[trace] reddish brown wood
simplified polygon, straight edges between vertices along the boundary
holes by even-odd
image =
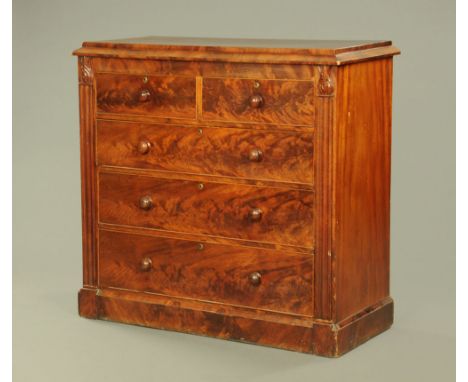
[[[180,297],[189,296],[196,299],[213,301],[262,309],[306,315],[313,315],[313,295],[311,285],[313,274],[313,260],[311,255],[288,253],[259,249],[244,248],[208,243],[203,243],[201,248],[197,242],[119,233],[107,231],[100,231],[99,265],[101,269],[99,283],[101,287],[112,287],[146,291]],[[258,273],[260,280],[252,286],[252,273]]]
[[[96,247],[96,211],[95,207],[96,193],[96,179],[94,163],[95,143],[95,113],[94,96],[95,92],[93,87],[94,75],[92,65],[92,60],[86,57],[80,57],[78,64],[80,111],[80,139],[81,177],[82,181],[81,186],[82,218],[82,249],[83,271],[83,285],[92,287],[97,285],[97,265],[95,249]]]
[[[178,232],[188,232],[249,240],[309,247],[313,247],[313,193],[309,191],[280,188],[262,188],[252,186],[205,182],[202,190],[198,189],[199,182],[110,173],[100,171],[99,177],[99,221],[105,223],[139,226]],[[140,208],[140,198],[151,197],[152,207],[148,210]],[[251,219],[251,211],[257,208],[262,210],[261,219]]]
[[[143,38],[90,42],[83,43],[83,47],[73,53],[77,55],[142,59],[176,60],[180,61],[239,62],[265,64],[281,64],[285,63],[304,64],[342,64],[366,60],[378,57],[386,57],[399,54],[399,50],[391,45],[391,41],[358,41],[336,40],[288,40],[232,39],[185,38],[175,37],[156,37],[150,36]]]
[[[224,78],[276,79],[297,79],[310,80],[314,78],[314,67],[310,65],[277,64],[273,65],[259,65],[254,63],[208,62],[187,61],[147,60],[93,57],[93,62],[96,72],[127,74],[131,74],[144,76],[149,74],[154,75],[163,75],[194,76]]]
[[[105,41],[84,42],[82,46],[91,47],[102,47],[135,50],[158,50],[162,48],[168,51],[177,50],[184,50],[188,52],[203,52],[207,53],[216,52],[220,52],[245,54],[249,52],[256,53],[293,54],[301,53],[315,55],[324,55],[334,53],[339,53],[362,50],[391,45],[391,41],[361,40],[319,40],[253,39],[214,38],[148,36],[144,37],[130,38]]]
[[[334,133],[335,157],[335,194],[333,234],[334,238],[334,251],[336,258],[336,319],[341,320],[389,296],[389,241],[390,219],[390,184],[392,60],[386,59],[377,61],[356,64],[339,68],[337,76],[337,87],[343,89],[338,97],[336,106],[337,120]]]
[[[327,66],[318,66],[317,68],[318,74],[317,76],[318,78],[317,94],[321,97],[334,95],[335,89],[335,81],[334,76],[335,69]]]
[[[99,317],[97,294],[97,289],[86,288],[82,288],[78,294],[78,302],[79,312],[80,316],[87,318],[91,318],[95,319]]]
[[[234,41],[152,39],[88,43],[74,53],[79,56],[83,229],[83,288],[79,294],[79,313],[84,316],[231,339],[334,357],[340,355],[390,327],[393,321],[393,302],[389,296],[389,216],[392,56],[400,52],[388,42]]]
[[[207,335],[219,338],[246,342],[332,357],[338,357],[390,327],[393,321],[393,301],[388,299],[360,312],[350,319],[339,323],[314,322],[312,318],[233,306],[146,293],[145,294],[122,290],[104,289],[94,298],[96,317],[90,317],[158,328],[174,330],[189,333]]]
[[[299,124],[312,125],[314,121],[314,91],[313,82],[307,81],[265,80],[235,79],[203,78],[203,93],[202,120],[212,120],[273,123],[288,124]]]
[[[310,248],[293,246],[282,243],[271,243],[232,238],[199,234],[190,232],[176,232],[159,229],[139,227],[135,226],[124,226],[115,224],[99,223],[99,227],[100,227],[106,230],[150,236],[172,238],[200,242],[208,242],[242,247],[272,249],[286,253],[300,253],[314,255],[314,249]]]
[[[167,171],[163,171],[154,169],[132,168],[125,167],[105,166],[99,166],[98,169],[109,173],[113,173],[137,175],[144,175],[160,177],[167,179],[171,179],[197,181],[199,182],[210,181],[218,183],[237,184],[243,184],[261,187],[285,188],[303,190],[314,190],[314,184],[294,183],[282,181],[274,181],[258,179],[253,179],[226,177],[210,175]]]
[[[320,79],[318,84],[317,111],[317,117],[321,122],[321,128],[316,130],[315,157],[315,213],[320,223],[315,225],[315,285],[315,317],[326,320],[332,320],[334,306],[333,301],[333,262],[334,256],[331,245],[331,232],[330,227],[332,219],[333,198],[332,189],[332,179],[333,165],[332,158],[333,142],[331,134],[335,121],[335,97],[329,96],[334,93],[323,92],[320,82],[324,81],[328,82],[330,87],[334,88],[336,69],[317,67],[316,77]]]
[[[247,129],[176,126],[104,121],[98,121],[97,134],[97,157],[99,163],[105,165],[141,168],[224,176],[286,181],[304,183],[313,183],[313,133],[301,133],[278,131],[254,131]]]
[[[390,328],[393,323],[394,309],[393,300],[390,298],[386,298],[372,305],[350,317],[346,320],[341,321],[337,326],[338,330],[338,334],[333,356],[338,356],[345,353],[380,333]]]
[[[195,77],[169,76],[159,76],[119,75],[104,73],[98,73],[96,77],[97,111],[101,113],[144,114],[149,114],[177,118],[187,118],[191,119],[195,118],[195,110],[196,106],[195,99]]]

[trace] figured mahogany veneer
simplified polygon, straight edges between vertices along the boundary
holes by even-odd
[[[202,120],[212,120],[275,123],[282,124],[314,124],[314,91],[313,82],[307,81],[262,80],[203,78],[203,93]]]
[[[158,76],[118,75],[102,73],[96,76],[97,100],[97,111],[102,113],[137,114],[143,115],[148,114],[178,118],[186,118],[195,119],[196,103],[195,77],[173,76]]]
[[[292,190],[285,188],[267,188],[254,186],[168,179],[145,176],[101,172],[99,174],[99,221],[103,223],[154,228],[170,231],[213,235],[254,241],[285,244],[313,248],[313,192],[302,190]],[[143,207],[144,197],[151,201],[147,207]]]
[[[284,181],[307,184],[313,183],[313,132],[300,133],[288,131],[272,131],[232,128],[184,126],[160,124],[148,124],[97,120],[97,161],[102,165],[171,171],[245,178]]]
[[[389,41],[320,41],[207,39],[150,37],[146,38],[84,43],[77,52],[79,75],[83,243],[83,287],[79,293],[79,311],[82,316],[236,340],[333,357],[339,356],[389,328],[393,321],[393,302],[389,294],[389,267],[391,108],[393,55],[400,53]]]
[[[101,271],[99,280],[101,286],[139,290],[180,297],[190,296],[197,299],[270,310],[313,316],[313,293],[310,287],[313,277],[313,260],[310,255],[214,244],[128,234],[101,230],[100,236],[99,262]],[[150,266],[143,267],[145,260],[151,262]]]

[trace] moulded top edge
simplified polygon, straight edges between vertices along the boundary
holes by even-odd
[[[141,59],[159,59],[191,61],[215,61],[265,63],[302,63],[340,65],[345,63],[378,57],[399,54],[399,50],[388,40],[376,41],[328,40],[270,40],[248,39],[214,39],[167,37],[144,37],[118,40],[88,42],[84,42],[82,47],[72,53],[81,56],[94,56]]]

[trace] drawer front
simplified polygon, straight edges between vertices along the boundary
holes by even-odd
[[[231,79],[203,78],[203,107],[202,118],[206,120],[254,122],[286,124],[312,125],[314,121],[314,105],[313,100],[314,90],[312,81],[271,80]]]
[[[208,182],[203,183],[185,180],[163,179],[145,176],[101,172],[99,176],[99,218],[101,222],[106,223],[162,229],[171,231],[213,235],[248,240],[298,246],[308,248],[313,248],[313,229],[312,225],[313,203],[313,191],[293,190],[281,188],[267,188],[245,185]]]
[[[120,122],[98,121],[97,136],[97,155],[99,164],[108,165],[214,175],[305,183],[313,183],[313,133],[283,132],[229,128],[203,128]]]
[[[105,231],[100,231],[99,260],[100,287],[112,287],[151,292],[180,297],[188,297],[192,298],[312,316],[313,304],[313,257],[309,255],[223,245],[136,235]]]
[[[169,117],[190,119],[194,119],[196,115],[196,82],[194,77],[174,76],[153,76],[131,75],[122,75],[102,73],[96,74],[97,102],[97,111],[104,113],[151,115],[163,117]]]

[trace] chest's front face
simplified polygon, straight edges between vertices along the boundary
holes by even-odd
[[[95,205],[98,260],[95,281],[100,288],[120,288],[209,301],[230,306],[254,308],[314,317],[313,257],[314,241],[314,175],[315,85],[313,67],[278,66],[258,65],[253,74],[245,64],[232,65],[195,63],[175,64],[152,61],[97,59],[91,62],[93,75],[92,85],[95,108],[93,120],[95,152]],[[150,269],[141,269],[141,263],[151,261]]]
[[[80,313],[84,316],[114,320],[253,342],[295,350],[333,355],[337,354],[326,323],[333,322],[333,273],[334,261],[331,252],[331,228],[333,159],[332,139],[336,110],[336,67],[306,63],[221,62],[197,60],[114,58],[84,55],[79,58],[83,214],[83,254],[84,288],[80,293]]]

